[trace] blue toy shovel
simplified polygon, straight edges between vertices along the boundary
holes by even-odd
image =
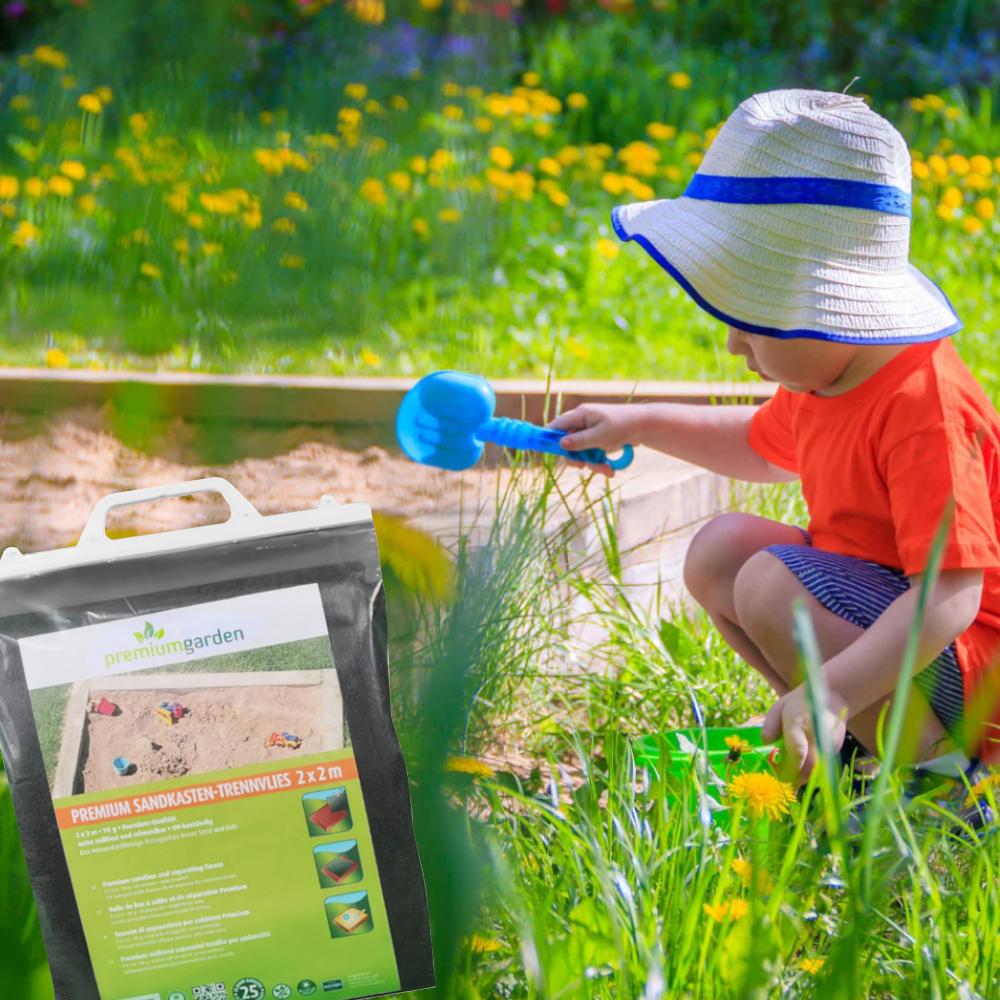
[[[538,427],[525,421],[494,417],[496,397],[489,383],[480,376],[450,371],[440,371],[424,377],[405,395],[397,415],[396,430],[398,441],[404,453],[415,462],[455,471],[465,470],[480,461],[486,441],[514,450],[526,450],[558,455],[573,460],[593,464],[607,464],[617,471],[628,467],[634,458],[632,445],[625,445],[621,457],[609,460],[604,450],[596,448],[569,452],[559,445],[566,432]]]

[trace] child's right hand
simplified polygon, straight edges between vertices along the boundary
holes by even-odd
[[[627,444],[640,445],[639,435],[643,408],[641,404],[591,404],[587,403],[561,414],[548,424],[549,428],[564,431],[566,436],[560,442],[562,447],[571,452],[595,447],[614,453]],[[599,465],[570,461],[571,466],[590,469],[610,477],[614,477],[614,470],[606,463]]]

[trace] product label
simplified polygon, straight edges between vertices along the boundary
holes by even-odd
[[[22,639],[21,651],[73,886],[103,1000],[259,1000],[324,994],[347,998],[395,992],[399,980],[355,757],[346,741],[342,700],[318,586],[312,584]]]

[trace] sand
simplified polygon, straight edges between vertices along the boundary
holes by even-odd
[[[144,692],[128,691],[106,692],[92,691],[92,699],[106,697],[120,708],[114,717],[90,713],[86,740],[89,744],[82,768],[82,792],[95,792],[279,760],[293,762],[298,756],[321,751],[321,701],[318,687],[270,686],[266,687],[206,689],[182,695],[167,691]],[[158,718],[155,709],[164,701],[182,703],[188,711],[174,726],[168,726]],[[271,732],[292,732],[303,739],[299,750],[264,746]],[[132,773],[122,778],[115,773],[112,762],[122,755],[134,764]]]

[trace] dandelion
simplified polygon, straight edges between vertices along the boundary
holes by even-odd
[[[697,151],[688,152],[685,157],[686,161],[692,166],[696,168],[703,162],[704,157],[702,153]]]
[[[462,213],[460,210],[452,208],[444,208],[438,214],[438,218],[441,223],[454,223],[460,221],[462,218]]]
[[[138,138],[142,138],[148,130],[149,126],[148,118],[143,113],[134,113],[129,117],[128,122],[133,134]]]
[[[588,103],[588,97],[584,94],[579,92],[575,92],[568,95],[566,102],[571,109],[577,110],[581,110],[587,107]]]
[[[410,170],[417,175],[422,175],[426,174],[428,168],[426,159],[420,156],[416,156],[411,159],[409,163]]]
[[[89,193],[81,196],[77,202],[77,208],[83,215],[93,215],[97,208],[97,202],[95,196]]]
[[[942,203],[937,205],[935,210],[937,215],[942,219],[948,221],[954,218],[954,210],[949,206]]]
[[[923,113],[927,108],[926,102],[920,98],[914,98],[909,101],[910,108],[918,113]]]
[[[949,186],[943,193],[941,199],[941,203],[952,209],[956,209],[962,206],[963,202],[963,195],[960,189],[954,186]]]
[[[368,93],[368,89],[366,85],[361,83],[348,83],[344,88],[345,95],[351,99],[359,101],[364,100]]]
[[[0,205],[0,216],[9,219],[13,219],[17,214],[17,207],[11,203],[8,202]]]
[[[306,200],[299,194],[295,192],[289,192],[285,195],[284,204],[288,207],[303,212],[307,211],[309,206]]]
[[[386,14],[385,0],[348,0],[346,7],[347,11],[360,23],[379,25],[384,22]]]
[[[755,886],[754,891],[767,895],[773,890],[774,884],[769,874],[762,870],[755,870],[752,864],[744,858],[735,857],[731,866],[734,873],[739,877],[745,888],[750,889]]]
[[[991,175],[993,171],[993,164],[989,157],[980,154],[976,154],[970,158],[969,162],[970,170],[975,174],[980,176],[987,177]]]
[[[646,131],[648,136],[656,141],[667,141],[674,138],[677,134],[677,130],[675,126],[666,124],[659,122],[652,122],[647,125]]]
[[[478,131],[485,134],[493,130],[493,123],[492,119],[486,116],[479,116],[474,119],[473,124]]]
[[[747,902],[742,899],[735,899],[729,902],[722,902],[714,904],[703,904],[703,910],[714,922],[721,923],[727,919],[735,921],[745,915],[749,908]]]
[[[549,122],[541,121],[542,122],[537,122],[532,126],[532,130],[535,135],[540,138],[547,138],[551,136],[553,132],[553,127]]]
[[[692,83],[691,77],[685,72],[678,71],[670,74],[668,77],[668,83],[672,88],[680,90],[685,90],[691,87]]]
[[[933,153],[927,159],[927,163],[938,181],[945,179],[949,172],[948,162],[943,157],[936,153]]]
[[[78,161],[65,161],[60,165],[60,169],[63,174],[75,181],[81,181],[86,178],[87,172],[85,166]]]
[[[412,227],[414,234],[423,239],[427,238],[429,234],[429,227],[426,220],[418,217],[413,220]]]
[[[301,269],[305,267],[305,259],[300,256],[286,253],[282,255],[279,261],[279,266],[289,269]]]
[[[980,219],[973,216],[964,217],[961,224],[964,231],[968,234],[973,235],[983,231],[984,227],[984,223]]]
[[[454,156],[448,151],[443,149],[439,149],[432,155],[428,161],[428,166],[431,171],[440,172],[444,170],[454,162]]]
[[[958,154],[953,154],[947,157],[947,163],[950,169],[958,175],[963,176],[969,173],[970,167],[969,161],[965,156]]]
[[[162,276],[160,269],[153,264],[148,262],[143,262],[140,267],[140,271],[143,275],[153,279],[160,279]]]
[[[30,197],[35,198],[39,198],[43,196],[45,192],[45,184],[40,178],[32,177],[25,182],[24,189],[26,194]]]
[[[291,142],[291,133],[287,131],[279,131],[275,133],[275,140],[279,146],[288,146]]]
[[[541,76],[536,72],[530,71],[523,74],[522,81],[526,87],[538,87],[541,82]]]
[[[18,225],[13,235],[13,241],[17,247],[24,249],[38,241],[40,237],[40,231],[37,226],[26,220],[22,220]]]
[[[728,759],[732,761],[738,761],[743,753],[751,750],[751,745],[746,740],[735,734],[726,737],[724,741],[729,750]]]
[[[606,259],[612,260],[618,257],[620,252],[620,247],[615,241],[605,238],[597,240],[596,247],[599,254]]]
[[[282,217],[275,220],[272,226],[273,230],[284,235],[293,235],[296,231],[296,225],[290,218]]]
[[[202,215],[196,212],[192,212],[187,217],[188,225],[197,230],[201,230],[204,225],[204,220]]]
[[[377,100],[371,99],[366,102],[364,108],[366,113],[377,116],[384,115],[384,110]]]
[[[95,88],[94,93],[104,106],[113,102],[113,94],[112,90],[109,86],[103,85]]]
[[[496,772],[487,764],[475,758],[462,756],[448,757],[445,767],[446,771],[469,774],[474,777],[486,779],[494,777]]]
[[[424,10],[431,11],[437,10],[442,6],[443,0],[420,0],[420,5]]]
[[[364,347],[360,352],[359,356],[362,363],[370,367],[377,367],[382,363],[382,359],[380,355]]]
[[[457,121],[461,120],[464,115],[464,111],[460,106],[454,105],[446,105],[443,110],[442,113],[445,118],[450,120]]]
[[[776,819],[789,812],[789,804],[795,800],[791,784],[779,780],[774,775],[767,773],[744,773],[734,777],[729,786],[729,791],[733,798],[742,801],[751,817],[758,820],[766,816],[770,819]]]
[[[19,183],[16,177],[8,175],[0,175],[0,200],[11,200],[17,196],[19,189]]]
[[[204,242],[201,248],[204,255],[209,257],[222,254],[224,248],[221,243],[215,242]]]
[[[48,182],[47,188],[49,192],[61,197],[67,197],[71,195],[73,191],[73,182],[65,176],[57,175],[51,178]]]
[[[569,195],[564,191],[557,189],[547,192],[550,201],[558,207],[563,208],[567,207],[569,205],[570,201]]]
[[[179,255],[186,255],[190,253],[190,246],[189,241],[185,238],[177,238],[172,243],[173,248]]]
[[[540,170],[545,173],[553,177],[558,177],[562,171],[562,167],[558,160],[551,157],[544,157],[538,164]]]
[[[993,217],[995,210],[994,202],[989,198],[985,197],[977,200],[974,207],[976,215],[983,220],[988,220]]]
[[[398,192],[403,195],[408,194],[412,187],[412,179],[408,173],[404,171],[394,171],[389,174],[387,179],[392,187]]]
[[[514,160],[513,156],[508,149],[502,146],[493,146],[489,152],[489,158],[494,164],[504,170],[509,170],[513,164]]]
[[[815,974],[819,972],[824,964],[825,958],[803,958],[798,965],[799,969],[808,974]]]
[[[65,54],[47,45],[43,45],[36,48],[33,53],[35,60],[43,64],[60,70],[65,69],[68,64],[68,59]]]
[[[88,93],[81,96],[78,100],[78,105],[81,110],[93,114],[101,114],[103,107],[102,102],[96,94]]]
[[[67,354],[59,348],[51,348],[45,352],[44,358],[46,366],[53,368],[69,368],[70,360]]]
[[[941,110],[945,105],[945,100],[936,94],[926,94],[923,99],[926,106],[935,110]]]
[[[361,197],[373,204],[381,205],[386,203],[387,199],[386,191],[382,182],[377,179],[369,177],[362,184],[359,191]]]
[[[619,174],[610,171],[603,174],[601,181],[602,188],[609,193],[616,196],[621,194],[625,190],[622,178]]]
[[[927,163],[920,161],[914,160],[911,165],[912,174],[914,178],[922,180],[927,179],[930,175],[930,168]]]
[[[142,245],[148,245],[151,241],[151,237],[147,230],[138,227],[130,236],[131,240]]]

